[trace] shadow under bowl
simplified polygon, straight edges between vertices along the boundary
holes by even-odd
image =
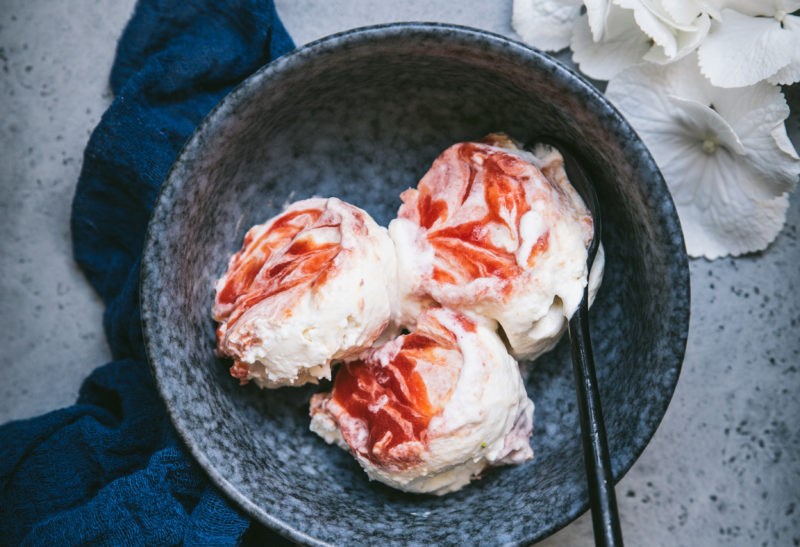
[[[228,95],[196,130],[169,173],[150,221],[142,267],[141,298],[145,343],[157,383],[177,431],[212,481],[254,518],[299,543],[397,544],[530,543],[557,531],[589,507],[569,352],[566,341],[534,364],[526,387],[535,404],[534,460],[520,466],[490,470],[483,479],[444,497],[409,495],[369,481],[352,457],[309,432],[308,399],[318,386],[261,391],[251,385],[242,387],[228,373],[228,364],[214,357],[215,325],[211,318],[214,284],[249,227],[278,213],[287,202],[314,196],[335,196],[363,208],[384,226],[396,215],[401,191],[416,184],[438,154],[451,144],[501,130],[524,142],[543,134],[574,145],[597,188],[603,216],[607,274],[591,314],[591,328],[615,479],[627,471],[653,436],[674,391],[685,349],[689,311],[689,273],[680,227],[670,195],[652,158],[631,127],[594,87],[553,59],[526,46],[486,32],[447,25],[408,23],[353,30],[314,42],[268,64]]]

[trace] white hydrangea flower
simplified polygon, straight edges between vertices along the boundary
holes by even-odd
[[[590,77],[601,80],[608,80],[621,71],[640,62],[652,47],[650,39],[636,24],[633,12],[612,4],[608,8],[599,28],[593,26],[587,13],[578,19],[571,42],[574,62],[579,65],[581,71]],[[597,35],[601,41],[597,42]]]
[[[788,117],[789,109],[778,87],[764,82],[746,88],[726,89],[712,86],[699,72],[695,54],[664,67],[650,64],[637,65],[621,73],[609,82],[606,94],[632,124],[652,153],[672,193],[681,221],[689,254],[712,259],[727,255],[736,255],[764,249],[777,235],[784,223],[788,203],[787,192],[795,188],[800,170],[800,161],[786,134],[784,120]]]
[[[586,10],[587,21],[592,33],[593,40],[596,42],[602,40],[606,29],[605,27],[612,5],[611,0],[585,0],[584,3]]]
[[[708,35],[697,51],[701,70],[716,87],[738,87],[750,85],[766,79],[773,83],[788,84],[800,80],[800,16],[789,15],[800,8],[800,0],[726,0],[718,20],[714,22]]]
[[[636,128],[652,152],[675,198],[690,255],[711,258],[765,249],[784,225],[789,193],[796,186],[800,161],[783,125],[789,111],[778,85],[800,81],[800,16],[791,15],[800,8],[800,0],[586,0],[583,6],[576,0],[514,0],[514,28],[524,40],[542,49],[557,50],[569,45],[582,72],[595,79],[610,80],[607,93]]]
[[[514,0],[512,11],[512,27],[522,40],[535,47],[547,51],[558,51],[569,46],[576,21],[584,8],[597,41],[602,37],[602,30],[610,0]]]
[[[703,9],[703,3],[693,0],[613,0],[618,6],[633,10],[636,23],[653,42],[653,46],[643,58],[647,61],[664,64],[681,58],[694,50],[707,34],[710,27],[710,16]]]
[[[582,0],[513,0],[512,27],[522,40],[536,48],[546,51],[558,51],[569,46],[574,24],[580,13],[583,4]]]
[[[584,73],[597,79],[609,79],[620,71],[643,61],[665,64],[676,61],[694,51],[706,36],[711,26],[711,15],[718,12],[717,6],[706,0],[615,0],[591,11],[587,1],[587,14],[579,18],[575,27],[571,44],[575,61]]]

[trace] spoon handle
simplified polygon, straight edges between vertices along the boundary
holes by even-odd
[[[571,340],[572,358],[575,378],[585,464],[588,482],[595,542],[596,546],[622,546],[623,542],[617,507],[609,453],[589,334],[588,309],[588,292],[586,289],[578,309],[569,322],[569,335]]]

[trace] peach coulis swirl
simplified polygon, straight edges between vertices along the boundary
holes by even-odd
[[[309,208],[285,212],[267,226],[256,226],[246,234],[242,249],[231,258],[226,278],[217,292],[214,317],[218,321],[226,321],[227,329],[248,310],[258,303],[282,293],[299,288],[314,288],[325,283],[326,279],[334,273],[334,260],[341,251],[339,228],[340,222],[332,211]],[[362,230],[364,224],[357,224]]]
[[[490,141],[467,142],[452,146],[439,157],[415,189],[404,192],[402,196],[403,202],[398,216],[415,222],[426,231],[425,236],[434,250],[435,256],[432,274],[433,282],[450,284],[463,284],[478,278],[493,278],[501,285],[503,293],[511,289],[510,281],[520,276],[523,272],[515,253],[520,244],[520,221],[536,200],[553,200],[546,192],[559,190],[549,184],[534,184],[531,180],[530,164],[512,153],[493,147],[498,143]],[[526,266],[532,267],[538,255],[546,251],[550,232],[545,232],[536,241],[525,259]]]
[[[347,416],[346,421],[356,420],[365,425],[368,435],[366,439],[359,439],[359,433],[354,429],[342,426],[342,434],[349,446],[377,465],[401,468],[416,463],[428,440],[428,427],[432,418],[441,412],[449,400],[461,369],[462,356],[454,333],[430,316],[415,332],[402,336],[394,342],[391,348],[384,347],[361,360],[343,364],[337,374],[332,392],[332,402]],[[461,326],[466,331],[475,332],[475,324],[468,318],[459,314]],[[405,444],[407,449],[396,449]]]

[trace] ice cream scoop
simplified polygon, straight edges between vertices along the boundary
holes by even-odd
[[[587,284],[587,250],[592,234],[592,218],[581,198],[570,184],[563,168],[563,159],[556,149],[542,145],[532,152],[522,149],[504,134],[492,134],[479,141],[458,143],[450,147],[439,156],[417,186],[404,192],[397,218],[390,223],[389,232],[397,248],[401,293],[408,296],[400,303],[399,320],[410,325],[422,309],[437,304],[475,313],[496,320],[502,328],[512,353],[519,359],[533,359],[553,347],[566,329],[567,320],[577,308]],[[596,261],[589,287],[592,297],[602,277],[602,249]]]
[[[311,400],[311,429],[328,441],[350,450],[370,478],[408,492],[442,494],[459,489],[488,467],[523,462],[534,456],[529,443],[533,424],[533,404],[526,394],[518,366],[488,321],[446,308],[434,307],[422,312],[414,330],[368,352],[359,360],[344,363],[337,372],[331,393],[315,394]]]
[[[294,203],[268,222],[252,227],[246,234],[242,248],[230,258],[226,273],[217,281],[213,317],[220,323],[217,332],[217,353],[235,360],[230,373],[244,382],[253,380],[261,387],[299,385],[331,377],[331,364],[333,360],[353,357],[374,343],[390,320],[396,288],[396,268],[394,248],[385,228],[378,226],[365,211],[334,198],[313,198]]]

